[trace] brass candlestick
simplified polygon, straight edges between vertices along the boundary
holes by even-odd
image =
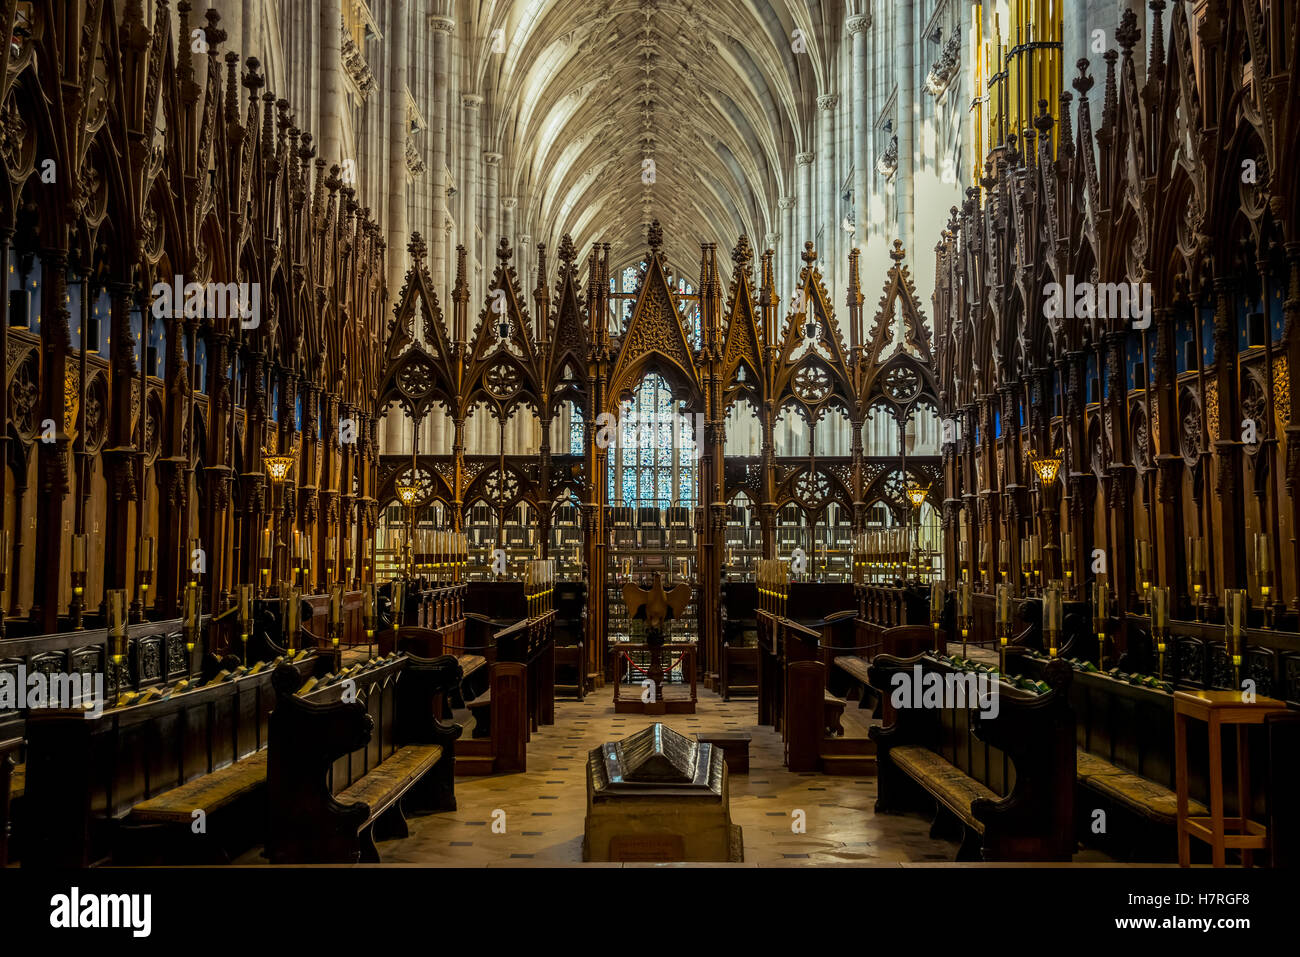
[[[1150,602],[1151,572],[1151,542],[1140,539],[1137,543],[1137,559],[1138,581],[1140,588],[1140,599],[1144,606],[1146,614],[1150,616]]]
[[[106,596],[109,642],[109,653],[114,664],[121,665],[126,659],[128,647],[127,602],[125,589],[109,589]]]
[[[1248,592],[1244,589],[1226,589],[1224,602],[1226,649],[1233,665],[1235,686],[1241,687],[1240,672],[1243,657],[1243,641],[1246,629],[1248,601]]]
[[[187,652],[192,654],[198,642],[200,623],[201,590],[197,580],[192,580],[185,585],[182,599],[183,615],[182,629]]]
[[[371,648],[377,628],[377,600],[375,583],[371,581],[365,583],[362,589],[363,595],[363,622],[367,639],[368,657],[372,656]]]
[[[967,657],[967,645],[972,624],[972,584],[968,581],[962,581],[957,585],[958,595],[959,626],[961,631],[963,652],[963,658]]]
[[[1066,597],[1074,598],[1074,577],[1075,563],[1072,533],[1064,533],[1062,539],[1062,566],[1065,578]]]
[[[1032,557],[1030,547],[1030,543],[1028,539],[1021,539],[1021,579],[1022,595],[1027,597],[1030,593],[1032,580]]]
[[[1264,623],[1264,628],[1273,628],[1273,609],[1270,599],[1272,588],[1272,567],[1269,535],[1265,533],[1257,533],[1255,537],[1255,568],[1265,614]]]
[[[1107,636],[1110,613],[1110,589],[1107,581],[1093,580],[1092,589],[1093,627],[1098,639],[1098,666],[1100,671],[1104,671],[1105,640]]]
[[[337,650],[340,646],[344,630],[343,602],[344,598],[344,585],[340,581],[331,585],[329,613],[329,620],[332,645]]]
[[[283,622],[286,651],[291,655],[297,652],[301,625],[300,590],[297,585],[291,584],[282,587],[284,598]]]
[[[1011,587],[1007,582],[997,584],[996,601],[997,621],[999,637],[1000,665],[999,669],[1002,673],[1006,673],[1006,657],[1012,632]]]
[[[1165,656],[1169,629],[1170,586],[1156,586],[1151,589],[1151,613],[1152,633],[1156,643],[1158,657],[1159,677],[1163,680]]]
[[[1203,620],[1202,595],[1204,588],[1205,566],[1204,543],[1202,538],[1193,536],[1188,538],[1187,549],[1188,580],[1189,586],[1189,597],[1192,602],[1194,615],[1197,621]]]
[[[137,565],[137,576],[142,618],[148,606],[148,593],[153,583],[156,558],[156,540],[152,537],[146,537],[141,540]]]
[[[84,608],[84,592],[86,584],[88,537],[84,532],[71,536],[71,571],[72,599],[69,610],[74,630],[82,630],[82,619]]]
[[[1045,586],[1043,598],[1043,625],[1049,649],[1050,657],[1055,658],[1058,654],[1059,639],[1062,626],[1063,610],[1062,587],[1060,581],[1054,581]]]
[[[252,610],[253,606],[254,588],[252,584],[240,584],[237,590],[238,600],[238,621],[241,639],[241,662],[247,665],[247,643],[251,635],[253,615]]]

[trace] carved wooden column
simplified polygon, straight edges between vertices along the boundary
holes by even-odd
[[[1243,588],[1247,586],[1243,485],[1241,469],[1241,449],[1236,432],[1239,422],[1238,411],[1236,322],[1232,309],[1232,281],[1221,277],[1213,280],[1215,299],[1215,344],[1217,403],[1214,413],[1218,423],[1218,438],[1213,440],[1216,470],[1214,516],[1220,539],[1219,553],[1222,560],[1221,588]]]
[[[42,633],[58,631],[61,585],[63,578],[62,558],[65,545],[64,507],[69,488],[68,462],[71,442],[66,423],[68,375],[74,375],[67,361],[71,346],[66,290],[67,251],[65,244],[41,252],[42,275],[46,277],[41,289],[42,411],[41,419],[51,421],[54,427],[50,433],[41,425],[42,437],[36,442],[40,493],[38,498],[31,617]],[[46,441],[43,435],[52,435],[52,441]]]

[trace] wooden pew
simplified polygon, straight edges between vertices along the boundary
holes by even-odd
[[[1164,862],[1177,860],[1173,690],[1180,686],[1197,687],[1185,679],[1154,687],[1139,682],[1136,674],[1128,678],[1081,668],[1076,668],[1070,694],[1077,720],[1076,803],[1082,810],[1076,828],[1081,842],[1101,846],[1114,856],[1131,861]],[[1188,765],[1192,815],[1206,814],[1209,789],[1206,728],[1196,722],[1189,726]],[[1268,735],[1264,728],[1251,728],[1248,733],[1251,766],[1269,776],[1274,760],[1300,762],[1300,748],[1287,758],[1270,753]],[[1268,790],[1256,790],[1249,813],[1255,820],[1292,816],[1300,823],[1300,813],[1273,798],[1274,811],[1270,812]],[[1016,666],[1029,676],[1042,675],[1050,660],[1040,654],[1025,653],[1015,657]],[[1179,636],[1189,657],[1197,662],[1204,653],[1196,636]],[[1236,736],[1224,735],[1224,767],[1236,766]],[[1094,832],[1090,824],[1093,810],[1106,811],[1106,832]],[[1230,808],[1237,805],[1235,778],[1225,776],[1225,796]],[[1136,648],[1125,660],[1141,664],[1146,656]],[[1209,673],[1198,668],[1195,672],[1199,677]],[[1167,676],[1176,678],[1167,663]],[[1288,822],[1280,821],[1284,835]]]
[[[725,702],[735,696],[757,696],[759,692],[758,683],[757,611],[758,601],[757,586],[754,582],[726,581],[722,584],[723,645],[721,658],[718,689]]]
[[[283,665],[274,672],[275,707],[270,717],[267,771],[268,827],[266,854],[276,864],[379,862],[376,840],[407,835],[405,814],[454,810],[454,743],[462,731],[459,726],[442,722],[435,714],[436,697],[455,688],[461,679],[459,664],[450,656],[432,660],[402,654],[375,660],[343,679],[300,696],[301,675]]]
[[[1060,662],[1046,671],[1051,690],[1042,694],[1030,694],[998,678],[998,714],[988,719],[976,706],[890,708],[892,724],[870,730],[879,750],[877,813],[891,813],[913,808],[922,794],[932,799],[936,815],[931,836],[939,836],[954,822],[962,841],[957,859],[1069,861],[1075,848],[1073,822],[1075,717],[1069,703],[1070,669]],[[929,653],[908,660],[879,655],[870,668],[872,684],[883,697],[890,697],[896,672],[912,674],[915,666],[945,678],[962,673]]]
[[[446,707],[439,712],[443,718],[451,718],[451,706],[465,707],[465,702],[474,698],[480,692],[468,690],[478,688],[488,666],[487,657],[481,653],[469,653],[463,645],[453,644],[451,638],[463,638],[463,628],[453,632],[442,629],[432,629],[415,626],[403,626],[396,629],[387,629],[376,636],[379,656],[384,657],[395,651],[405,652],[418,657],[433,659],[448,655],[454,656],[461,669],[462,677],[458,686],[451,694],[444,696]]]
[[[583,640],[586,610],[587,587],[585,582],[562,581],[555,584],[554,603],[556,610],[554,652],[556,674],[554,680],[554,686],[557,693],[570,694],[580,701],[584,699],[587,692],[594,689],[586,673],[585,644]]]
[[[222,678],[142,704],[106,709],[97,718],[83,711],[41,710],[28,714],[27,774],[22,839],[24,866],[83,867],[111,857],[117,863],[224,861],[240,849],[240,842],[255,843],[264,819],[259,801],[264,780],[268,721],[273,702],[270,668],[232,679]],[[288,667],[304,681],[316,665],[311,655]],[[197,809],[203,811],[206,831],[196,834],[191,826]]]
[[[932,627],[925,625],[899,625],[875,632],[875,641],[863,647],[853,649],[861,654],[843,654],[839,648],[827,649],[833,655],[831,675],[840,674],[839,680],[831,682],[830,687],[842,696],[848,697],[848,691],[855,687],[859,690],[859,707],[878,709],[879,697],[870,684],[868,670],[871,662],[877,655],[884,654],[900,658],[911,658],[932,648],[934,640]],[[860,628],[856,633],[860,637],[864,634]]]

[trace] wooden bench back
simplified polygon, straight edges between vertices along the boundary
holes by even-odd
[[[435,699],[460,683],[461,666],[451,657],[427,660],[404,654],[355,676],[352,686],[343,681],[299,696],[299,677],[280,667],[271,679],[277,699],[270,718],[267,779],[269,823],[268,853],[273,863],[346,859],[366,818],[366,809],[340,804],[334,797],[376,767],[398,747],[408,744],[437,744],[443,747],[445,761],[454,762],[454,742],[461,732],[458,726],[442,724],[435,716]]]
[[[331,766],[328,782],[331,793],[338,794],[381,763],[397,749],[397,705],[398,683],[409,660],[407,656],[399,656],[376,667],[371,668],[352,678],[353,686],[344,681],[305,695],[304,699],[319,704],[343,701],[345,693],[363,706],[372,723],[372,732],[364,744],[336,759]]]
[[[8,672],[16,679],[21,665],[28,673],[103,674],[106,700],[115,701],[122,692],[170,684],[190,674],[190,659],[185,647],[179,619],[132,624],[128,631],[128,654],[122,663],[114,663],[108,651],[108,636],[106,628],[89,628],[79,631],[21,638],[10,638],[0,641],[0,672]],[[20,710],[0,710],[0,737],[22,736],[25,714]]]
[[[899,672],[913,673],[919,664],[923,676],[933,672],[942,677],[960,672],[929,654],[907,659],[879,655],[868,670],[872,685],[887,704],[886,726],[871,731],[883,767],[890,749],[901,745],[924,746],[1004,798],[994,806],[976,813],[985,823],[984,846],[988,859],[1069,860],[1074,848],[1075,720],[1068,693],[1074,674],[1064,661],[1053,662],[1044,675],[1053,690],[1038,696],[999,680],[998,714],[993,718],[982,716],[979,702],[972,706],[894,708],[888,703],[894,689],[893,675]]]
[[[32,711],[28,718],[27,782],[25,799],[28,859],[44,866],[85,867],[110,851],[112,821],[126,814],[135,804],[225,766],[265,747],[274,697],[269,670],[142,704],[106,710],[97,718],[78,711]],[[314,665],[310,658],[291,666],[303,681]]]

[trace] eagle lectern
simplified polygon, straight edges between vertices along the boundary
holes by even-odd
[[[615,711],[651,714],[665,714],[668,710],[663,685],[663,654],[666,622],[681,616],[691,597],[692,585],[682,581],[669,591],[664,590],[660,573],[653,573],[651,588],[647,590],[630,581],[623,585],[623,594],[629,618],[645,620],[645,649],[649,651],[650,661],[647,676],[653,684],[653,692],[647,701],[644,694],[641,699],[621,699],[617,693],[616,681]],[[675,708],[670,710],[694,712],[693,695],[689,709]]]

